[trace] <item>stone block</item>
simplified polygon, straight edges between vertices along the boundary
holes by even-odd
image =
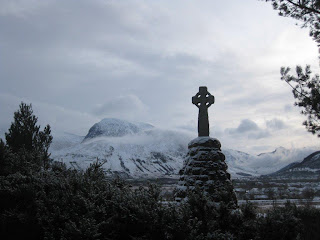
[[[180,171],[181,175],[178,185],[187,186],[187,189],[180,189],[176,195],[177,199],[182,199],[186,196],[186,192],[195,188],[198,187],[208,194],[213,201],[217,203],[223,201],[231,206],[237,206],[237,201],[233,186],[230,180],[230,175],[227,171],[227,165],[225,162],[225,155],[220,151],[221,146],[220,142],[216,139],[208,137],[198,137],[189,143],[188,147],[189,149],[182,171]]]

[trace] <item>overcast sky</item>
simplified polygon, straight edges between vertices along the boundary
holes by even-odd
[[[178,128],[192,131],[197,135],[197,120],[198,110],[191,102],[191,97],[197,93],[199,86],[206,86],[217,102],[208,109],[212,137],[217,137],[225,147],[253,153],[269,151],[280,146],[291,148],[319,146],[319,139],[306,131],[302,123],[305,119],[293,105],[294,100],[289,86],[280,80],[279,67],[310,64],[315,72],[319,71],[317,46],[308,35],[308,30],[296,26],[294,20],[279,17],[269,3],[256,0],[161,0],[85,0],[40,0],[36,1],[0,0],[0,128],[1,134],[8,129],[20,102],[31,103],[41,125],[50,124],[54,131],[85,135],[91,126],[105,117],[120,118],[126,120],[147,122],[162,128]]]

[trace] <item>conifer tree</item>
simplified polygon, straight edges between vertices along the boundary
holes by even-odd
[[[317,134],[320,138],[320,80],[318,74],[311,78],[311,73],[310,66],[306,66],[304,71],[301,66],[297,65],[296,68],[296,75],[290,74],[290,67],[281,67],[281,79],[287,82],[292,88],[293,95],[296,100],[295,105],[303,108],[301,113],[307,116],[307,120],[303,122],[308,131],[314,134]],[[264,0],[267,2],[271,2],[274,9],[278,11],[280,16],[293,18],[301,22],[301,27],[305,28],[309,28],[310,35],[320,48],[320,0]]]
[[[308,27],[310,32],[310,36],[320,45],[320,0],[264,0],[267,2],[271,2],[274,9],[278,11],[280,16],[289,17],[293,18],[302,22],[302,27]]]
[[[22,102],[19,106],[19,110],[14,113],[14,120],[11,124],[7,134],[5,132],[6,142],[9,149],[14,153],[18,154],[22,152],[32,153],[35,159],[40,160],[42,166],[46,166],[48,164],[50,155],[48,152],[52,139],[50,125],[46,126],[43,131],[40,131],[40,127],[37,123],[38,118],[33,114],[32,105],[28,105]]]
[[[301,114],[307,115],[307,120],[303,122],[308,131],[320,137],[320,80],[318,74],[311,78],[311,73],[310,66],[306,66],[304,71],[301,66],[296,66],[296,76],[289,74],[290,68],[281,67],[281,79],[285,81],[292,87],[292,91],[293,95],[296,100],[295,105],[303,108]]]
[[[5,154],[6,148],[5,144],[1,138],[0,139],[0,176],[5,175],[2,173],[5,173],[6,167],[6,163]]]

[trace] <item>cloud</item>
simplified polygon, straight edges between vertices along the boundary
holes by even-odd
[[[284,107],[284,111],[287,112],[291,112],[293,109],[293,105],[291,104],[286,104]]]
[[[103,104],[95,109],[94,112],[97,116],[106,117],[114,117],[123,118],[131,120],[138,120],[134,118],[138,116],[141,118],[141,115],[146,115],[148,108],[137,96],[133,95],[126,95],[124,96],[119,96]]]
[[[0,107],[2,115],[0,119],[0,137],[3,136],[10,126],[10,124],[13,120],[14,112],[18,110],[20,102],[24,102],[27,104],[31,103],[34,115],[38,117],[38,124],[43,128],[47,124],[51,125],[52,132],[67,132],[76,134],[81,135],[85,135],[93,124],[101,120],[94,115],[84,112],[78,111],[55,105],[43,102],[33,101],[27,98],[22,98],[14,96],[7,94],[0,94]]]
[[[49,0],[48,1],[44,1],[30,0],[26,1],[20,0],[16,1],[6,0],[1,0],[0,16],[11,16],[22,17],[35,11],[41,7],[48,4]]]
[[[269,137],[272,135],[266,130],[259,130],[259,131],[251,133],[248,134],[248,138],[251,139],[260,139]]]
[[[259,139],[269,137],[272,135],[267,131],[268,130],[262,129],[253,121],[249,119],[243,119],[237,128],[231,128],[225,129],[225,133],[226,133],[233,136],[240,137],[244,137],[250,139]]]
[[[219,1],[203,0],[200,5],[197,1],[151,1],[147,0],[109,1],[88,1],[84,0],[70,1],[2,0],[0,11],[0,93],[18,97],[17,105],[8,112],[6,104],[1,105],[1,113],[0,124],[8,126],[21,99],[25,99],[39,110],[39,119],[48,120],[62,131],[68,128],[70,132],[100,120],[104,117],[114,117],[138,121],[146,121],[162,128],[188,125],[189,121],[197,119],[197,110],[191,103],[191,98],[197,91],[199,86],[207,86],[209,91],[216,97],[216,102],[209,110],[210,127],[219,125],[223,129],[230,128],[229,133],[222,131],[221,137],[233,147],[244,148],[259,144],[264,145],[284,145],[293,139],[297,142],[310,144],[304,136],[293,131],[274,140],[276,132],[269,128],[262,130],[256,123],[281,116],[291,128],[301,128],[302,118],[295,118],[296,110],[284,112],[283,106],[293,103],[291,90],[279,78],[279,67],[300,63],[318,64],[317,46],[308,35],[307,29],[296,28],[293,23],[277,16],[268,4],[253,0],[243,3],[237,0]],[[256,122],[244,121],[236,129],[234,124],[242,119],[254,119]],[[213,128],[212,134],[220,136],[220,132]],[[257,143],[256,139],[262,139],[269,142]],[[272,133],[273,137],[267,138],[268,130]],[[192,126],[196,127],[196,121]]]
[[[230,134],[239,134],[251,131],[255,131],[259,130],[259,128],[257,124],[251,120],[249,119],[243,119],[237,128],[230,128],[225,130]]]
[[[274,118],[274,119],[266,121],[266,125],[268,129],[274,130],[278,130],[286,128],[288,126],[284,123],[285,122],[277,118]]]

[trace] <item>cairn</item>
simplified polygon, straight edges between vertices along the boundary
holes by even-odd
[[[192,103],[196,105],[199,109],[198,128],[198,135],[199,137],[191,141],[188,145],[188,153],[185,159],[183,168],[180,171],[180,177],[176,191],[176,201],[182,201],[186,198],[187,192],[198,188],[204,192],[213,202],[218,203],[224,202],[226,204],[231,208],[237,208],[237,200],[230,177],[230,175],[227,171],[227,165],[225,161],[225,156],[221,151],[221,144],[219,140],[214,138],[209,137],[209,128],[208,113],[207,109],[214,103],[214,97],[207,91],[207,87],[200,87],[198,92],[192,99]]]

